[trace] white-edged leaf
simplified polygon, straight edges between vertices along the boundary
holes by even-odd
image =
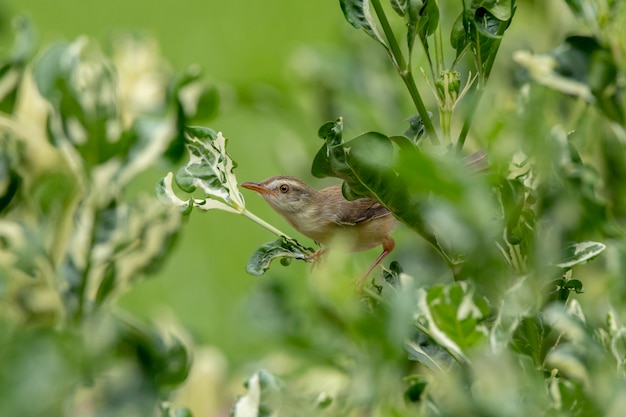
[[[237,209],[233,208],[222,201],[211,199],[193,199],[183,200],[178,197],[174,191],[172,185],[173,175],[170,171],[166,176],[159,181],[156,186],[156,193],[160,201],[167,204],[171,204],[179,208],[184,213],[189,213],[192,208],[196,207],[202,210],[206,210],[217,209],[234,213],[240,213]]]
[[[221,208],[221,206],[216,206],[208,199],[219,200],[238,212],[243,212],[245,207],[243,197],[237,187],[237,181],[233,171],[236,165],[226,151],[226,140],[221,132],[216,133],[211,129],[203,127],[189,127],[186,132],[186,146],[190,160],[184,167],[180,168],[176,175],[176,181],[183,191],[192,192],[198,189],[202,190],[207,200],[205,207],[199,207],[204,209]]]
[[[464,349],[471,348],[482,341],[486,341],[488,332],[483,323],[489,311],[486,301],[476,295],[473,287],[466,282],[460,282],[447,285],[438,285],[431,288],[427,291],[421,288],[418,292],[418,304],[417,319],[422,323],[427,334],[456,358],[460,360],[466,360]]]
[[[565,250],[565,255],[563,260],[555,266],[557,266],[561,268],[570,269],[575,266],[586,263],[597,256],[607,248],[603,243],[591,241],[585,241],[570,245]]]
[[[185,134],[186,142],[185,146],[189,155],[189,162],[177,171],[175,181],[182,191],[192,193],[197,190],[201,190],[205,198],[192,198],[185,200],[179,198],[173,190],[172,181],[174,177],[171,172],[159,181],[156,187],[157,194],[162,201],[176,206],[186,214],[194,207],[204,210],[216,209],[241,214],[245,212],[245,202],[237,187],[238,183],[233,171],[236,165],[226,151],[226,140],[222,133],[205,127],[187,127]]]
[[[239,397],[234,405],[230,415],[233,417],[271,417],[279,415],[271,409],[272,395],[280,391],[282,384],[275,376],[266,371],[261,370],[256,372],[246,381],[245,386],[247,389],[247,393]]]

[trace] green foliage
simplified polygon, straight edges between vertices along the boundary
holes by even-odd
[[[448,9],[441,0],[341,1],[339,5],[348,23],[383,47],[406,89],[406,101],[397,100],[404,116],[388,120],[389,132],[372,131],[366,116],[359,119],[363,132],[345,140],[342,116],[322,125],[317,134],[323,142],[311,165],[312,176],[340,178],[346,199],[366,197],[377,200],[420,239],[397,245],[394,261],[355,295],[349,280],[354,277],[344,258],[330,257],[301,279],[283,279],[297,268],[281,268],[278,274],[266,274],[242,308],[262,334],[281,348],[252,374],[230,412],[234,416],[529,416],[619,416],[624,407],[626,336],[624,240],[626,163],[623,88],[625,45],[619,34],[625,23],[623,10],[610,1],[564,1],[586,31],[563,39],[561,47],[541,55],[518,50],[512,55],[519,71],[516,86],[496,86],[494,94],[507,105],[481,112],[498,55],[517,8],[515,0],[465,0]],[[20,20],[16,46],[0,66],[4,89],[1,97],[0,220],[0,343],[1,415],[73,415],[88,406],[93,415],[139,415],[190,416],[190,411],[167,402],[170,391],[187,378],[191,357],[181,340],[117,312],[111,302],[127,287],[160,266],[181,227],[181,218],[194,210],[222,210],[248,218],[279,237],[254,252],[246,265],[249,274],[264,275],[276,258],[285,266],[295,259],[310,261],[313,251],[249,211],[240,192],[224,134],[195,124],[216,112],[217,92],[203,85],[195,69],[176,77],[154,58],[141,68],[125,64],[143,54],[153,57],[154,46],[139,38],[113,43],[108,55],[86,38],[51,46],[32,61],[32,29]],[[189,160],[157,182],[156,197],[128,198],[127,185],[159,158],[177,162],[186,154]],[[154,82],[155,95],[145,103],[132,96],[142,74]],[[423,87],[415,81],[413,66],[420,57],[425,66]],[[345,70],[348,76],[365,74],[366,60]],[[466,139],[488,150],[466,156]],[[428,110],[423,91],[432,91],[437,112]],[[45,104],[30,111],[16,105],[20,102]],[[27,90],[31,76],[39,92]],[[496,122],[483,113],[498,113]]]
[[[619,45],[604,28],[593,37],[575,36],[564,39],[563,45],[549,56],[549,66],[537,56],[517,51],[515,60],[528,71],[517,105],[504,135],[493,137],[489,169],[485,169],[482,152],[462,159],[465,142],[503,39],[517,9],[514,1],[466,1],[450,32],[451,48],[457,55],[452,65],[445,68],[441,8],[436,1],[391,1],[391,9],[404,20],[408,40],[404,54],[380,0],[339,2],[346,20],[384,47],[405,85],[417,112],[403,136],[370,131],[344,141],[343,118],[323,124],[317,134],[324,141],[311,164],[315,176],[341,178],[346,199],[367,197],[381,202],[395,217],[427,241],[435,249],[416,261],[418,266],[407,274],[397,262],[372,281],[359,302],[339,289],[343,271],[335,265],[311,276],[321,283],[309,284],[308,301],[298,303],[286,285],[274,282],[251,308],[266,312],[259,319],[305,369],[325,369],[328,378],[345,377],[331,394],[316,385],[305,398],[297,388],[306,377],[290,376],[265,391],[260,379],[276,380],[272,375],[256,372],[247,384],[248,393],[234,405],[233,415],[291,415],[296,408],[299,415],[476,415],[522,416],[531,415],[606,415],[619,411],[624,390],[621,325],[612,307],[605,311],[607,320],[588,320],[579,299],[588,294],[582,266],[614,247],[612,256],[621,257],[623,233],[611,208],[624,206],[618,199],[607,202],[600,194],[620,195],[614,188],[604,188],[599,174],[578,151],[582,142],[588,149],[624,140],[622,92],[619,82]],[[440,130],[435,128],[411,72],[411,60],[417,35],[430,68],[425,82],[433,90],[439,110]],[[261,248],[247,268],[252,273],[264,272],[275,257],[299,257],[281,247],[288,241],[283,238]],[[578,121],[572,127],[567,98],[549,89],[583,98],[591,106],[583,110],[589,121]],[[456,140],[452,139],[456,107],[466,97],[471,97]],[[585,140],[586,125],[603,126],[604,140]],[[443,261],[450,273],[428,276],[434,263]],[[475,75],[461,76],[461,63],[470,65]],[[431,146],[420,141],[422,135],[430,136]],[[578,15],[586,10],[568,3]],[[597,20],[598,28],[615,22]],[[613,271],[618,278],[623,271],[621,264]],[[561,114],[548,106],[562,106]],[[324,409],[313,398],[323,398]],[[440,146],[440,136],[448,147]]]
[[[113,40],[108,54],[86,36],[70,43],[59,43],[42,50],[33,61],[35,39],[28,21],[17,18],[14,50],[4,59],[1,74],[5,94],[1,99],[0,132],[2,201],[0,275],[1,368],[0,377],[1,415],[79,415],[87,407],[91,415],[148,415],[154,413],[172,389],[185,380],[191,363],[188,349],[179,338],[148,323],[143,323],[116,310],[112,302],[138,280],[159,270],[180,229],[180,213],[151,196],[129,197],[127,189],[134,179],[160,159],[178,160],[181,156],[182,128],[196,117],[214,113],[216,91],[203,85],[196,70],[178,76],[168,71],[150,40],[132,35]]]

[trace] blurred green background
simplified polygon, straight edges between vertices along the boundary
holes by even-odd
[[[230,138],[229,153],[240,164],[236,172],[240,181],[259,180],[281,172],[310,179],[309,164],[320,144],[316,134],[318,127],[328,119],[312,109],[312,101],[302,83],[308,47],[323,51],[335,51],[359,41],[366,48],[363,53],[383,55],[380,48],[345,22],[337,1],[301,2],[274,0],[243,2],[188,0],[171,1],[111,0],[105,2],[78,0],[11,0],[4,3],[5,15],[23,14],[30,17],[39,32],[41,46],[57,40],[72,40],[82,34],[104,41],[118,31],[137,31],[153,36],[159,43],[163,57],[179,71],[195,63],[202,68],[207,81],[220,89],[221,103],[218,116],[206,124]],[[297,291],[296,277],[304,277],[305,264],[297,263],[288,268],[276,267],[260,279],[246,274],[245,265],[248,256],[261,244],[273,238],[268,232],[240,217],[224,212],[192,213],[174,251],[159,274],[141,282],[120,300],[120,305],[142,317],[157,319],[163,314],[171,315],[190,332],[195,343],[218,346],[234,368],[264,356],[276,347],[254,323],[254,294],[274,280],[284,280]],[[501,67],[510,66],[510,50],[521,46],[548,51],[568,29],[569,16],[562,16],[563,22],[557,22],[551,13],[552,25],[546,26],[543,19],[550,2],[520,1],[516,22],[499,58]],[[291,229],[256,196],[245,193],[250,209],[287,232]],[[174,167],[162,165],[137,180],[133,192],[152,193],[155,182]],[[411,251],[402,250],[403,242],[420,243],[409,233],[401,229],[395,234],[400,245],[396,256],[406,256],[410,265]],[[376,253],[357,254],[355,262],[364,266]],[[374,129],[379,126],[356,126],[347,120],[347,132]],[[529,46],[527,33],[540,33]],[[393,79],[391,88],[400,87],[400,79]],[[317,180],[312,183],[320,187],[330,182]]]
[[[162,55],[178,72],[195,63],[201,67],[208,83],[219,87],[221,98],[220,115],[206,124],[230,137],[229,152],[240,165],[236,172],[240,181],[261,179],[291,169],[299,170],[291,174],[305,176],[319,141],[316,136],[317,127],[325,120],[307,120],[305,111],[292,94],[294,78],[290,75],[292,57],[307,44],[322,47],[340,42],[347,30],[337,2],[294,2],[282,0],[239,2],[190,0],[161,2],[117,0],[104,2],[76,0],[44,1],[40,0],[21,0],[4,2],[5,15],[24,14],[30,18],[38,32],[41,47],[58,40],[72,40],[83,34],[104,42],[118,31],[142,32],[158,40]],[[169,259],[159,274],[142,281],[120,300],[120,305],[142,317],[158,320],[164,314],[174,317],[198,344],[215,345],[225,354],[232,367],[264,355],[274,347],[245,315],[255,314],[246,307],[248,294],[273,279],[281,279],[282,267],[261,278],[246,275],[245,266],[248,256],[261,244],[274,238],[269,233],[245,219],[223,212],[193,213]],[[140,178],[135,185],[134,192],[152,193],[157,180],[175,167],[162,165]],[[287,225],[266,207],[260,198],[246,194],[250,209],[285,230],[289,230]],[[307,268],[304,264],[291,268]]]

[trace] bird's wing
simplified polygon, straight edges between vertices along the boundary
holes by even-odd
[[[339,210],[337,213],[337,217],[333,220],[340,225],[354,225],[392,214],[381,204],[371,199],[362,198],[352,201],[345,201],[345,204],[352,206],[347,210]]]

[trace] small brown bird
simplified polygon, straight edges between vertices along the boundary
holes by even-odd
[[[363,251],[382,245],[383,251],[358,282],[359,285],[385,257],[393,250],[396,242],[389,236],[397,222],[392,214],[378,202],[365,198],[349,201],[344,198],[341,189],[341,185],[335,185],[318,191],[296,177],[280,175],[271,177],[261,182],[245,182],[240,186],[257,192],[269,203],[272,208],[286,219],[288,223],[301,233],[319,243],[328,245],[337,237],[341,237],[348,241],[350,251]],[[324,252],[324,247],[309,257],[314,260]]]

